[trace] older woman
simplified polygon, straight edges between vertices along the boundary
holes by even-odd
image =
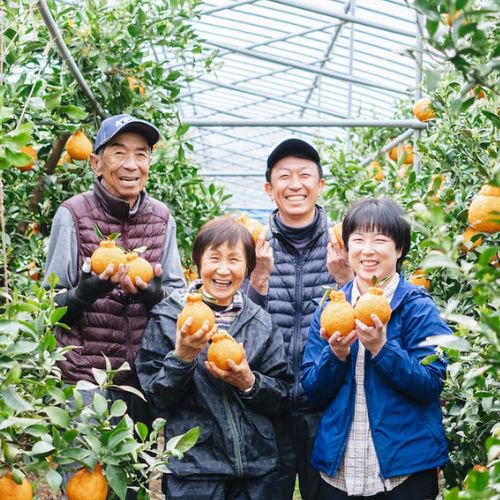
[[[287,366],[282,333],[272,325],[270,315],[239,292],[239,287],[255,266],[254,243],[249,231],[229,217],[220,217],[204,225],[194,241],[193,258],[202,279],[193,283],[190,291],[201,291],[206,303],[215,313],[216,326],[210,331],[207,322],[193,335],[189,335],[190,318],[178,329],[177,320],[186,298],[179,294],[173,294],[153,309],[136,365],[143,390],[158,413],[167,418],[166,439],[185,432],[195,426],[200,426],[201,433],[199,441],[181,460],[173,459],[169,465],[170,473],[164,475],[163,488],[168,499],[178,499],[281,498],[275,475],[277,452],[272,420],[286,401],[288,391]],[[217,326],[227,331],[244,347],[245,357],[238,365],[230,360],[226,371],[207,361],[207,345]]]

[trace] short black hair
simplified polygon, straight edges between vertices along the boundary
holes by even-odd
[[[239,223],[230,216],[219,216],[204,224],[198,233],[193,244],[192,255],[192,259],[196,266],[200,276],[201,274],[201,263],[203,255],[207,249],[213,248],[215,249],[226,243],[232,248],[242,241],[246,260],[246,276],[249,277],[256,264],[255,243],[251,234],[246,227]]]
[[[355,203],[350,209],[343,220],[342,227],[342,238],[347,251],[350,234],[356,231],[366,231],[368,232],[377,231],[394,240],[396,249],[401,251],[401,255],[397,262],[396,268],[399,273],[402,263],[410,248],[411,240],[411,227],[406,219],[406,215],[403,209],[394,200],[387,198],[366,198]]]

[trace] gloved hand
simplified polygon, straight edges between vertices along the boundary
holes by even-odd
[[[110,279],[101,279],[99,275],[84,271],[83,268],[78,286],[73,289],[75,297],[79,300],[87,304],[95,302],[98,298],[103,296],[111,291],[116,287],[118,283],[114,282]]]
[[[147,286],[143,289],[139,288],[136,294],[132,295],[134,301],[144,303],[150,308],[159,302],[164,298],[164,291],[162,287],[162,276],[161,274],[158,276],[155,275],[153,279],[149,282]]]

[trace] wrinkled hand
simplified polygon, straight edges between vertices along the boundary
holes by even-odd
[[[250,368],[245,353],[243,360],[237,365],[231,360],[227,360],[228,370],[219,369],[213,362],[206,361],[205,365],[210,374],[216,378],[220,379],[232,385],[242,392],[251,388],[255,382],[255,376]]]
[[[344,362],[346,361],[350,353],[350,347],[358,337],[357,331],[354,330],[345,336],[341,336],[339,332],[334,332],[328,339],[325,329],[321,328],[320,331],[320,336],[329,343],[330,348],[338,359]]]
[[[266,239],[268,228],[266,225],[262,230],[255,244],[256,262],[256,266],[251,275],[250,282],[253,288],[262,295],[266,295],[268,292],[268,285],[269,277],[273,269],[274,263],[273,251],[269,243]]]
[[[348,262],[347,253],[345,249],[341,249],[334,234],[330,233],[330,240],[327,247],[327,269],[335,280],[338,285],[342,286],[353,278],[354,276]]]
[[[373,357],[377,355],[385,344],[387,339],[386,327],[375,314],[370,315],[376,326],[372,327],[366,325],[356,318],[356,328],[355,330],[360,341]]]
[[[80,280],[75,290],[75,293],[78,299],[88,303],[92,303],[100,297],[112,291],[120,282],[126,274],[128,268],[122,264],[119,265],[117,272],[113,274],[113,264],[109,264],[103,272],[99,275],[92,273],[91,268],[90,260],[88,257],[83,265]]]
[[[150,307],[152,307],[163,299],[164,295],[162,287],[162,269],[160,264],[156,264],[154,267],[154,278],[148,283],[144,282],[140,277],[135,277],[135,283],[133,283],[130,277],[127,274],[120,283],[121,288],[128,293],[134,296],[134,301],[144,303]]]
[[[191,335],[188,332],[193,320],[189,316],[178,332],[177,330],[175,346],[175,355],[179,358],[187,362],[192,362],[205,347],[212,336],[217,331],[217,327],[216,325],[210,330],[208,321],[205,321],[202,326],[198,331]]]

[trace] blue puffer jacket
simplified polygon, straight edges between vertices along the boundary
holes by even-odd
[[[442,334],[450,334],[451,331],[442,319],[429,294],[421,287],[415,287],[402,278],[391,302],[392,315],[387,327],[387,342],[377,356],[373,357],[366,350],[365,365],[365,390],[371,431],[383,478],[405,475],[443,465],[448,461],[448,451],[441,417],[440,396],[446,371],[446,363],[439,358],[426,367],[419,362],[434,351],[434,347],[419,345],[426,337]],[[359,346],[357,341],[351,346],[351,353],[346,362],[340,361],[319,334],[319,320],[321,311],[318,307],[313,320],[304,356],[302,382],[307,396],[317,403],[328,405],[321,420],[313,452],[312,461],[314,467],[330,476],[334,476],[338,470],[346,445],[353,416],[355,396],[355,365]],[[350,302],[352,287],[352,281],[342,288]]]
[[[268,240],[273,250],[274,262],[274,267],[269,280],[268,309],[272,316],[274,322],[282,329],[289,362],[294,374],[294,385],[290,395],[291,415],[298,415],[311,412],[318,408],[305,397],[300,381],[301,371],[301,362],[311,321],[318,303],[324,292],[322,285],[330,286],[335,282],[327,268],[328,221],[325,212],[321,207],[317,206],[319,213],[319,222],[309,245],[301,253],[281,234],[275,222],[277,210],[270,215],[270,224],[271,234]]]

